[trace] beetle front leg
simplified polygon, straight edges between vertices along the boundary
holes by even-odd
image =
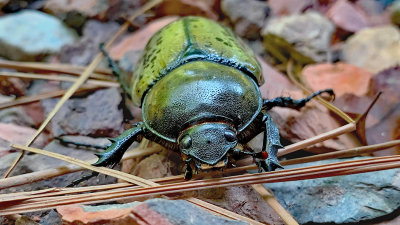
[[[119,136],[115,138],[108,139],[112,142],[105,151],[100,153],[95,154],[99,157],[98,161],[91,165],[98,166],[107,166],[111,165],[112,167],[120,161],[123,155],[128,148],[133,142],[138,140],[139,135],[143,134],[143,124],[141,121],[140,123],[134,124],[132,128],[125,131]]]
[[[277,168],[283,168],[279,163],[277,156],[278,149],[284,147],[280,143],[279,131],[276,125],[273,121],[269,114],[262,110],[263,118],[262,120],[264,128],[264,136],[262,152],[258,155],[260,156],[255,158],[255,161],[259,169],[259,172],[266,171],[273,171]]]
[[[309,96],[305,98],[297,100],[295,100],[289,97],[279,97],[272,99],[268,99],[264,100],[263,105],[263,109],[268,110],[269,110],[274,107],[278,106],[279,107],[286,107],[296,109],[300,109],[300,108],[305,106],[305,104],[313,98],[324,93],[328,93],[331,97],[332,95],[334,100],[335,95],[332,89],[324,89],[326,90],[321,90],[313,93]]]

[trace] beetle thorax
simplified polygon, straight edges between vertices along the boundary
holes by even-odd
[[[233,124],[238,131],[244,129],[256,116],[261,108],[262,101],[260,93],[256,83],[248,76],[233,68],[215,63],[203,61],[196,61],[182,65],[171,72],[156,83],[145,96],[142,107],[143,109],[143,119],[147,128],[156,135],[171,142],[176,142],[180,132],[181,132],[189,122],[196,121],[223,118]]]

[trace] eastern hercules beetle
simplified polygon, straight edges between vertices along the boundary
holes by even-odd
[[[276,106],[299,109],[314,97],[324,92],[334,95],[333,91],[329,89],[316,92],[304,99],[294,100],[289,97],[280,97],[273,99],[262,99],[259,88],[264,82],[260,66],[251,50],[227,28],[211,20],[199,17],[185,17],[171,23],[156,33],[149,41],[132,75],[121,73],[115,62],[104,52],[114,73],[118,76],[122,87],[130,96],[133,102],[142,108],[143,122],[138,123],[118,137],[109,140],[113,141],[104,152],[98,154],[99,160],[93,165],[100,166],[112,166],[120,161],[122,156],[129,146],[141,136],[158,143],[169,149],[180,152],[186,164],[185,179],[191,179],[193,171],[225,167],[231,157],[240,158],[247,155],[252,155],[260,171],[272,171],[280,166],[277,157],[277,150],[281,147],[278,128],[267,111]],[[265,134],[262,151],[257,153],[242,146],[264,130]]]

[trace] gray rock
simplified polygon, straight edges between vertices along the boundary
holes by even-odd
[[[363,29],[352,36],[345,42],[342,52],[342,60],[365,69],[372,73],[377,73],[383,70],[400,64],[400,31],[397,27],[390,25],[377,27]]]
[[[150,208],[160,214],[164,217],[167,218],[170,223],[178,225],[207,225],[212,224],[227,225],[231,224],[240,225],[249,224],[242,221],[236,221],[227,219],[211,214],[195,205],[183,200],[174,200],[156,199],[152,199],[145,202]]]
[[[106,23],[102,23],[98,21],[94,20],[89,20],[85,25],[83,29],[83,37],[79,41],[67,45],[62,49],[60,54],[61,62],[66,63],[70,63],[76,65],[87,65],[99,51],[99,44],[104,42],[111,38],[115,33],[119,27],[118,23],[112,22]]]
[[[121,96],[117,88],[108,88],[110,89],[99,90],[85,98],[77,98],[68,100],[52,120],[50,124],[51,133],[55,136],[68,135],[66,134],[75,135],[79,134],[84,135],[108,137],[112,137],[116,136],[122,132],[123,115],[122,110],[118,108],[121,101]],[[41,101],[46,115],[50,112],[57,103],[59,99],[49,99]]]
[[[230,20],[234,25],[234,29],[235,33],[242,37],[256,39],[260,37],[260,32],[265,23],[267,17],[268,17],[270,9],[267,3],[263,1],[251,0],[223,0],[221,3],[221,8],[225,15],[227,15]]]
[[[382,171],[326,178],[268,184],[264,185],[271,189],[278,200],[294,217],[300,224],[309,223],[333,223],[337,224],[348,223],[359,223],[387,215],[400,208],[400,169],[391,169]],[[297,165],[299,167],[326,164],[345,160],[335,159]],[[364,157],[357,157],[356,159],[366,158]],[[292,168],[292,166],[287,166],[287,168]]]
[[[263,29],[262,33],[264,40],[268,40],[267,36],[270,34],[278,36],[284,39],[295,47],[297,51],[309,57],[318,62],[326,61],[329,49],[331,37],[335,28],[333,24],[326,18],[317,12],[309,11],[303,14],[276,18],[269,20]]]
[[[32,10],[24,10],[17,13],[11,14],[0,18],[0,54],[8,59],[17,60],[36,60],[48,54],[56,53],[66,44],[73,43],[77,38],[76,33],[61,23],[57,18],[41,12]]]

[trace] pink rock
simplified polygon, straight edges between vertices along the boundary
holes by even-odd
[[[268,3],[271,9],[273,15],[279,16],[282,15],[290,15],[298,13],[301,13],[308,5],[312,5],[314,1],[310,0],[304,0],[300,1],[296,0],[269,0]]]
[[[160,19],[154,21],[150,23],[146,26],[138,31],[126,37],[120,42],[116,45],[111,48],[110,53],[111,57],[116,60],[120,60],[127,51],[140,50],[144,49],[149,39],[159,30],[171,22],[177,19],[179,17],[173,16],[169,17],[164,17]]]
[[[365,70],[357,67],[353,65],[343,63],[339,63],[333,64],[326,63],[322,64],[316,64],[307,66],[303,69],[302,74],[304,79],[303,80],[312,90],[316,91],[318,90],[330,88],[334,90],[337,96],[341,96],[346,93],[353,94],[357,96],[361,96],[365,95],[368,91],[370,80],[372,74]]]
[[[356,32],[368,26],[368,19],[366,14],[361,10],[357,8],[346,0],[338,0],[335,4],[331,6],[329,10],[326,12],[326,16],[331,19],[334,24],[344,30],[351,32]]]
[[[107,1],[90,0],[83,1],[77,0],[50,0],[45,2],[44,10],[53,14],[59,15],[64,13],[65,14],[71,11],[76,11],[88,17],[95,17],[99,19],[105,19],[106,13],[109,6]]]
[[[20,126],[9,123],[0,123],[0,139],[2,139],[11,144],[11,143],[14,144],[25,145],[30,138],[36,133],[36,130],[32,128]],[[35,141],[33,146],[38,147],[43,147],[46,143],[46,139],[44,135],[40,135],[36,141]],[[7,146],[2,146],[1,145],[0,150],[5,150],[10,148]]]

